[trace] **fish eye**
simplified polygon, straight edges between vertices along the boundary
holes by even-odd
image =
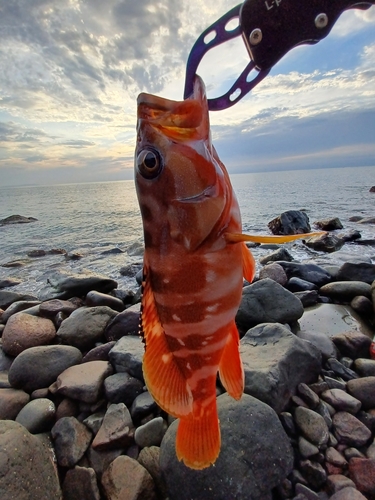
[[[143,149],[137,156],[137,168],[139,172],[144,178],[149,179],[153,179],[157,177],[160,173],[162,169],[163,165],[161,156],[157,150],[151,149]]]

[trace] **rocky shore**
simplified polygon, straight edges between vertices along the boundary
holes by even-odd
[[[140,295],[118,290],[116,280],[93,274],[72,275],[56,272],[37,296],[12,292],[10,286],[0,290],[0,499],[5,500],[100,500],[221,500],[375,500],[375,353],[373,348],[375,299],[375,263],[354,261],[337,267],[295,262],[284,248],[277,248],[262,259],[262,267],[255,281],[244,286],[242,301],[236,319],[241,335],[241,351],[245,372],[245,393],[239,403],[227,396],[218,382],[218,404],[223,447],[215,465],[202,471],[188,469],[176,459],[174,444],[177,423],[157,406],[145,387],[142,372],[143,343],[138,334]]]

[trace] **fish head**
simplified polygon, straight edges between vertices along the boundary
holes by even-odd
[[[198,76],[195,81],[193,96],[185,101],[174,101],[143,93],[138,98],[137,142],[135,156],[135,183],[144,225],[145,247],[158,245],[159,249],[168,247],[168,242],[180,245],[189,251],[195,250],[211,235],[225,209],[226,204],[229,178],[224,166],[220,161],[211,143],[208,107],[204,84]]]

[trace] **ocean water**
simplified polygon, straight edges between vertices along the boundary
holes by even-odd
[[[142,262],[142,224],[133,181],[43,186],[0,188],[0,219],[15,214],[38,218],[36,223],[0,226],[0,280],[10,277],[22,280],[21,284],[11,288],[15,291],[36,293],[46,282],[46,274],[55,269],[79,272],[83,269],[102,274],[118,281],[120,288],[136,289],[135,278],[122,276],[119,271],[128,264]],[[324,169],[243,174],[232,175],[231,180],[240,204],[245,233],[268,234],[267,222],[287,210],[305,209],[311,224],[316,220],[332,217],[339,217],[344,227],[343,232],[353,229],[359,229],[363,239],[375,239],[375,225],[354,223],[349,221],[351,216],[375,217],[375,194],[368,191],[375,183],[375,167],[362,167],[358,168]],[[301,242],[286,244],[294,258],[304,262],[313,261],[320,264],[331,263],[338,264],[355,258],[375,262],[375,247],[347,243],[340,251],[330,254],[308,250]],[[50,255],[33,259],[27,256],[28,251],[42,249],[46,251],[60,247],[68,252],[78,252],[83,256],[78,260],[69,260],[61,255]],[[1,266],[15,260],[24,260],[22,267],[11,268]],[[260,247],[252,250],[256,259],[270,251]]]

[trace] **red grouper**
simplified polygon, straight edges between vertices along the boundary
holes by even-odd
[[[220,160],[211,142],[207,101],[203,81],[197,76],[191,98],[178,102],[143,93],[138,98],[137,141],[135,159],[135,181],[143,222],[145,246],[141,328],[145,344],[143,367],[145,382],[155,401],[168,413],[180,419],[176,439],[176,456],[191,468],[202,469],[215,462],[220,452],[220,432],[216,401],[216,380],[218,371],[223,385],[232,398],[240,399],[244,386],[244,375],[239,350],[239,337],[234,319],[241,300],[244,276],[251,283],[255,270],[255,262],[244,241],[268,241],[269,238],[248,237],[242,234],[240,210],[226,169]],[[286,241],[302,237],[302,235],[287,237],[283,236],[277,241]]]

